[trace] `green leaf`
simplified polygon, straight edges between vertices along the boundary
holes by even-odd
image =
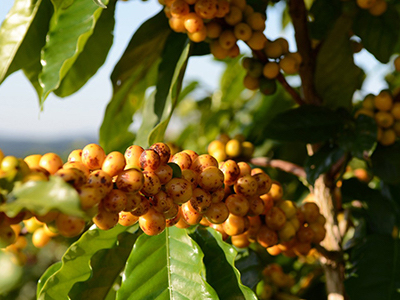
[[[50,266],[42,275],[38,281],[37,288],[37,295],[39,295],[44,285],[49,278],[62,267],[62,262],[60,261],[61,262],[57,262]]]
[[[358,158],[363,159],[367,156],[369,157],[372,153],[377,143],[377,128],[376,121],[372,118],[368,116],[362,114],[353,122],[347,122],[341,136],[339,136],[339,143],[340,147],[346,151],[348,151],[354,156]]]
[[[173,178],[181,178],[182,176],[182,171],[178,164],[172,162],[168,162],[170,163],[166,163],[172,168],[173,172]]]
[[[311,8],[309,12],[312,17],[312,22],[309,23],[310,34],[312,38],[319,40],[324,39],[334,25],[336,20],[340,15],[342,11],[342,5],[341,1],[337,0],[328,1],[322,0],[317,0],[313,2],[313,3]]]
[[[400,16],[398,12],[392,4],[388,3],[387,11],[378,17],[372,15],[366,10],[360,9],[354,21],[353,29],[355,34],[361,38],[363,46],[381,62],[385,63],[389,62],[390,57],[395,51],[395,47],[399,39],[400,25]]]
[[[265,130],[264,137],[278,140],[295,141],[301,141],[307,143],[314,143],[326,141],[334,136],[339,130],[342,125],[342,120],[341,115],[325,107],[321,107],[310,105],[304,105],[302,106],[288,110],[275,116],[269,123],[264,130]]]
[[[220,79],[220,89],[222,93],[221,98],[221,102],[225,102],[232,103],[237,100],[238,97],[243,91],[245,89],[243,83],[243,79],[247,71],[242,67],[241,62],[241,57],[239,56],[233,59],[224,61],[226,64],[226,68]]]
[[[201,276],[204,271],[204,266],[202,262],[203,254],[200,248],[187,234],[185,230],[174,227],[165,228],[164,232],[156,236],[148,236],[144,234],[138,238],[135,244],[127,263],[123,276],[123,281],[120,288],[117,293],[117,300],[138,299],[186,299],[191,300],[202,299],[218,299],[218,295],[214,291]]]
[[[349,37],[349,33],[352,25],[352,18],[342,15],[337,20],[333,28],[322,45],[319,51],[316,59],[315,82],[316,91],[322,99],[324,106],[334,109],[339,107],[343,107],[350,110],[352,106],[352,98],[355,90],[361,86],[363,72],[354,63],[353,54]]]
[[[54,92],[58,97],[66,97],[76,92],[90,79],[105,62],[107,55],[113,43],[113,31],[115,22],[114,15],[116,0],[110,0],[107,9],[103,10],[99,18],[96,23],[92,34],[87,41],[83,50],[78,56],[73,64],[63,78],[59,86]]]
[[[118,225],[112,229],[105,231],[96,228],[89,230],[82,235],[80,239],[71,245],[62,258],[62,265],[59,270],[49,277],[43,285],[43,287],[37,297],[38,300],[47,300],[54,299],[59,300],[66,299],[70,299],[68,295],[75,283],[88,280],[93,274],[90,264],[91,260],[98,251],[104,249],[110,249],[115,247],[119,242],[118,238],[120,234],[128,230],[128,228],[120,225]],[[132,229],[137,230],[138,226],[137,225]]]
[[[337,161],[343,157],[345,153],[343,149],[328,144],[318,150],[314,155],[308,157],[305,163],[305,170],[307,174],[307,181],[313,186],[318,177],[322,174],[327,172]]]
[[[0,83],[10,74],[19,68],[10,68],[16,56],[17,52],[23,41],[41,5],[42,0],[15,0],[14,4],[0,28]]]
[[[183,51],[179,60],[176,65],[176,68],[172,80],[172,82],[168,96],[165,102],[168,106],[165,110],[162,118],[158,124],[154,128],[150,133],[148,139],[148,145],[163,141],[165,132],[168,126],[169,122],[176,107],[178,105],[179,95],[182,88],[182,84],[188,61],[189,57],[190,48],[190,44],[187,44]]]
[[[264,268],[265,264],[259,256],[256,251],[252,250],[249,247],[247,253],[243,254],[240,258],[236,260],[235,264],[241,275],[241,278],[244,285],[247,286],[253,290],[255,290],[257,285],[263,278],[262,272]]]
[[[247,287],[241,283],[240,274],[235,265],[235,260],[237,253],[233,247],[223,241],[221,235],[211,228],[203,229],[198,227],[197,230],[192,233],[191,236],[198,244],[204,252],[204,263],[206,267],[206,274],[207,282],[210,283],[217,293],[220,299],[257,299],[256,295]]]
[[[344,281],[347,294],[353,299],[374,300],[391,300],[400,299],[400,239],[394,239],[389,235],[381,235],[376,234],[368,236],[362,243],[354,247],[350,254],[350,260],[351,266],[347,271],[347,279]]]
[[[391,184],[395,184],[400,183],[400,143],[398,142],[390,146],[383,146],[379,144],[378,145],[375,150],[371,157],[372,165],[372,170],[374,174],[384,181]]]
[[[43,215],[52,210],[57,210],[65,214],[83,218],[87,218],[86,214],[81,209],[79,196],[75,189],[67,183],[62,178],[55,176],[50,176],[49,181],[29,181],[15,188],[11,193],[7,195],[7,200],[5,204],[0,205],[0,211],[6,211],[8,216],[13,217],[23,210],[27,210]]]
[[[391,234],[396,221],[395,209],[386,196],[385,198],[380,191],[369,188],[367,184],[361,182],[355,178],[351,178],[351,179],[343,181],[341,191],[344,203],[350,202],[354,200],[358,200],[361,201],[364,212],[364,216],[367,222],[368,227],[372,232],[382,234]]]
[[[131,233],[125,232],[121,233],[118,237],[118,244],[111,248],[98,251],[91,259],[91,266],[93,274],[89,280],[84,282],[79,282],[75,284],[69,294],[70,298],[75,300],[106,299],[107,294],[112,290],[114,283],[117,280],[124,268],[127,260],[134,244],[137,238],[142,232],[138,230],[133,236]]]
[[[2,296],[13,290],[21,280],[25,269],[21,266],[13,262],[15,258],[14,254],[7,251],[7,252],[2,250],[0,253],[0,266],[2,270],[0,273],[0,298],[3,299]]]
[[[43,88],[43,94],[41,95],[40,104],[42,105],[49,94],[58,88],[68,72],[71,68],[84,48],[89,38],[93,33],[95,25],[103,10],[91,1],[83,0],[79,0],[71,1],[65,0],[63,1],[54,1],[55,11],[50,24],[50,28],[46,40],[46,44],[42,51],[41,61],[43,66],[42,72],[39,76],[39,81]]]
[[[159,13],[145,22],[140,27],[135,33],[121,58],[115,67],[111,77],[113,84],[113,96],[107,107],[103,121],[100,130],[100,143],[107,153],[114,150],[124,151],[132,143],[134,136],[128,131],[129,127],[133,121],[133,114],[139,109],[143,102],[147,88],[156,84],[157,74],[157,69],[160,61],[160,57],[165,45],[167,38],[171,31],[168,25],[168,21],[163,11]]]

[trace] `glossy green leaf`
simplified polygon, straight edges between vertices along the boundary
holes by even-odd
[[[65,75],[60,84],[60,86],[53,92],[60,97],[65,97],[74,93],[80,89],[97,71],[101,67],[105,61],[108,53],[113,43],[113,33],[115,21],[114,14],[116,4],[116,0],[110,0],[106,10],[104,9],[96,23],[92,34],[87,41],[85,46],[82,51],[78,56],[76,60]]]
[[[389,60],[395,49],[396,44],[398,43],[400,30],[400,15],[393,5],[388,4],[387,11],[378,17],[372,15],[366,10],[360,9],[354,21],[353,29],[355,34],[361,38],[364,48],[374,55],[380,62],[385,63],[389,62]]]
[[[381,191],[372,189],[365,183],[360,182],[355,178],[351,178],[351,179],[343,181],[341,191],[343,198],[343,202],[346,203],[356,200],[361,201],[363,209],[362,216],[366,219],[368,227],[371,232],[382,234],[391,234],[396,221],[395,209],[387,197],[382,195]]]
[[[396,300],[400,299],[400,239],[392,239],[391,235],[381,235],[376,234],[368,236],[361,243],[354,247],[350,253],[349,262],[350,266],[347,271],[347,277],[344,283],[347,293],[351,299],[376,300]]]
[[[204,263],[206,267],[206,276],[207,280],[217,293],[220,299],[258,299],[252,290],[242,284],[239,272],[235,266],[235,260],[237,253],[233,247],[223,241],[221,235],[212,228],[203,229],[198,227],[197,230],[192,233],[191,236],[198,244],[204,253]]]
[[[226,67],[224,72],[221,77],[220,82],[220,89],[222,94],[221,97],[221,102],[229,102],[234,103],[237,99],[238,95],[243,92],[244,88],[243,81],[246,71],[241,64],[241,57],[239,57],[226,61]]]
[[[347,122],[342,133],[339,137],[339,144],[341,148],[351,153],[355,157],[362,159],[371,155],[376,145],[377,141],[377,127],[376,123],[374,119],[368,116],[361,114],[355,121]]]
[[[348,33],[351,29],[353,18],[343,15],[337,19],[333,28],[322,45],[319,51],[316,59],[315,82],[316,91],[322,99],[324,106],[334,109],[339,107],[343,107],[350,110],[352,106],[352,97],[357,88],[361,87],[363,72],[354,63],[353,54]]]
[[[37,296],[37,299],[44,300],[57,299],[55,300],[69,299],[68,295],[74,284],[90,279],[93,273],[90,263],[95,254],[102,249],[111,249],[117,246],[119,242],[119,235],[127,231],[129,228],[118,225],[112,229],[105,231],[96,228],[89,230],[82,235],[80,239],[71,245],[62,258],[62,265],[58,271],[57,271],[47,279],[43,285],[43,287]],[[137,230],[138,226],[136,225],[135,227],[130,229],[132,231]]]
[[[7,215],[14,217],[22,210],[27,210],[43,215],[52,210],[57,210],[68,215],[72,215],[83,218],[87,217],[85,213],[81,210],[79,195],[75,189],[61,178],[56,176],[50,176],[49,181],[29,181],[15,188],[11,193],[7,195],[7,200],[5,204],[0,205],[0,211],[7,211]]]
[[[252,250],[253,249],[248,248],[245,254],[242,253],[241,257],[236,260],[235,263],[236,268],[240,271],[241,279],[244,285],[249,287],[254,291],[257,285],[263,278],[262,272],[264,268],[265,264],[259,256],[256,251]]]
[[[143,102],[147,88],[156,84],[158,66],[160,62],[160,57],[165,45],[166,40],[171,31],[168,25],[168,21],[163,11],[159,13],[145,22],[140,27],[135,33],[121,58],[115,67],[111,77],[113,84],[113,96],[107,107],[103,121],[100,130],[100,143],[106,152],[116,150],[123,151],[132,143],[134,136],[128,130],[133,121],[133,115],[141,106]]]
[[[43,93],[40,100],[42,106],[48,95],[59,87],[62,81],[77,59],[79,55],[83,50],[89,38],[93,33],[96,23],[102,13],[103,9],[99,7],[91,1],[83,0],[65,1],[54,1],[55,11],[51,20],[49,32],[46,39],[46,44],[42,51],[41,61],[43,66],[42,72],[39,76],[40,83],[43,88]]]
[[[324,107],[319,107],[311,105],[304,105],[293,109],[285,111],[275,116],[264,129],[264,137],[278,140],[299,141],[307,143],[314,143],[326,141],[334,136],[338,132],[342,125],[342,117],[337,113]]]
[[[10,69],[18,50],[22,43],[41,5],[42,0],[15,0],[14,4],[0,28],[0,83],[10,74],[18,68]]]
[[[134,244],[137,238],[142,232],[138,229],[134,235],[128,232],[121,233],[118,237],[118,244],[113,247],[114,248],[100,250],[92,256],[90,264],[92,269],[92,276],[88,281],[80,282],[75,284],[69,294],[70,298],[76,300],[89,300],[106,299],[108,294],[113,292],[113,285],[118,279],[125,266],[127,260]]]
[[[183,49],[182,53],[178,61],[174,70],[173,76],[169,90],[168,96],[165,100],[167,106],[159,123],[154,128],[150,133],[148,139],[148,145],[151,145],[157,142],[162,142],[164,139],[164,135],[176,106],[178,105],[179,95],[182,88],[182,84],[188,61],[189,57],[190,48],[190,44],[187,44]]]
[[[310,14],[312,17],[312,22],[309,23],[310,33],[313,39],[321,40],[325,38],[328,33],[334,25],[336,20],[340,15],[342,11],[342,1],[338,0],[327,1],[323,0],[314,1],[310,10]]]
[[[182,176],[182,171],[178,164],[172,162],[168,162],[170,163],[166,163],[172,168],[173,174],[173,178],[181,178]]]
[[[144,234],[138,238],[135,244],[127,263],[123,276],[123,280],[120,288],[117,293],[117,300],[140,299],[188,299],[192,300],[201,299],[219,299],[214,290],[209,286],[202,276],[204,272],[203,257],[203,253],[200,248],[187,234],[185,230],[174,227],[166,228],[164,232],[156,236],[148,236]]]
[[[383,146],[379,144],[376,148],[374,152],[371,157],[372,165],[372,170],[374,174],[384,181],[391,184],[396,184],[400,183],[400,143],[398,142],[390,146]]]
[[[37,286],[37,295],[39,295],[44,285],[49,278],[62,267],[62,262],[60,261],[55,263],[49,267],[47,269],[42,275],[38,281]]]

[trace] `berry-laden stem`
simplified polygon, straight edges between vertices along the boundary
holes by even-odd
[[[306,103],[305,102],[301,97],[297,91],[290,85],[288,83],[282,73],[279,73],[279,74],[276,79],[289,94],[298,105],[303,105]],[[253,50],[253,56],[258,58],[265,65],[268,61],[268,59],[263,51],[257,50]]]
[[[315,58],[313,48],[312,50],[311,42],[308,30],[307,19],[307,11],[303,0],[289,0],[289,12],[295,31],[295,37],[298,50],[303,60],[299,72],[301,78],[304,97],[306,103],[317,105],[321,104],[321,100],[316,93],[314,85]]]
[[[251,163],[258,166],[266,167],[270,167],[274,168],[279,169],[287,173],[289,173],[301,178],[305,178],[306,177],[306,173],[303,167],[297,165],[293,163],[287,161],[276,159],[270,159],[266,157],[257,157],[259,158],[255,158],[251,159]]]

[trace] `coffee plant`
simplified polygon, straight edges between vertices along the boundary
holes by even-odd
[[[395,0],[158,0],[159,9],[137,29],[111,74],[113,92],[99,130],[99,140],[75,149],[69,149],[66,158],[60,153],[30,153],[23,158],[0,151],[0,299],[118,299],[270,299],[391,300],[400,299],[400,58],[400,2]],[[36,90],[41,110],[50,93],[64,98],[80,90],[104,63],[112,45],[116,6],[125,4],[116,0],[14,0],[14,4],[0,26],[0,84],[15,71],[22,71]],[[208,91],[198,82],[184,80],[190,58],[209,55],[224,66],[218,89]],[[293,26],[293,42],[283,37],[272,38],[267,23],[274,5],[283,7],[282,26]],[[385,88],[371,95],[364,79],[371,75],[362,68],[372,62],[386,67]],[[133,119],[142,121],[138,129],[132,130]]]

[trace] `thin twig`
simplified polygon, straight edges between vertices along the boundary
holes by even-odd
[[[303,91],[306,104],[307,103],[317,105],[321,104],[321,100],[316,93],[314,85],[315,55],[314,55],[308,30],[307,17],[307,10],[303,0],[289,0],[289,13],[294,27],[297,50],[300,54],[303,60],[299,72],[302,82]]]
[[[305,178],[306,177],[306,173],[303,167],[287,161],[276,159],[270,159],[266,157],[258,157],[257,158],[253,158],[250,162],[255,165],[265,167],[270,167],[278,169],[294,175],[301,178]]]
[[[331,263],[338,263],[342,262],[343,258],[343,256],[341,252],[339,251],[330,251],[325,248],[319,244],[315,244],[314,246],[317,251],[323,256]]]

